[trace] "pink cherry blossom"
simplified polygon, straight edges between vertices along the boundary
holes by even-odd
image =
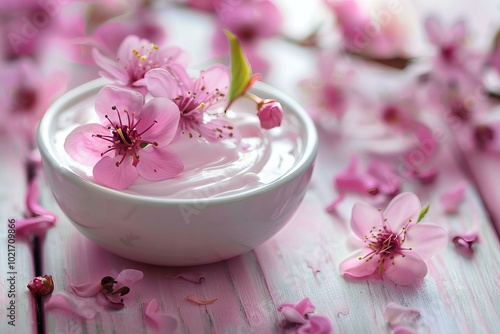
[[[307,297],[296,303],[285,303],[278,306],[278,311],[284,316],[285,320],[284,326],[286,333],[305,334],[328,334],[333,333],[332,325],[330,319],[324,316],[312,315],[316,307],[312,303]]]
[[[450,28],[446,29],[442,27],[440,21],[434,17],[428,17],[425,22],[425,29],[429,40],[436,49],[437,52],[433,58],[433,65],[431,74],[431,78],[440,82],[447,86],[451,84],[460,86],[464,85],[468,89],[474,89],[481,85],[481,77],[482,65],[485,59],[485,55],[481,53],[474,51],[467,47],[465,43],[467,38],[467,29],[464,21],[459,21]]]
[[[138,270],[130,269],[124,269],[117,275],[116,279],[110,276],[105,276],[99,281],[91,282],[75,285],[76,284],[71,284],[72,291],[78,296],[87,298],[96,296],[97,302],[101,305],[116,309],[124,308],[123,296],[127,295],[130,291],[130,286],[143,278],[143,272]]]
[[[269,129],[280,126],[282,121],[283,115],[284,114],[283,109],[280,103],[274,100],[266,99],[261,102],[258,106],[258,112],[257,114],[259,118],[261,127],[265,129]]]
[[[178,63],[185,66],[187,62],[187,57],[184,51],[178,48],[170,47],[161,49],[155,44],[146,39],[141,39],[133,34],[125,38],[118,49],[116,61],[106,57],[98,50],[94,49],[93,54],[95,62],[102,69],[100,75],[111,80],[120,85],[144,91],[144,76],[150,69],[165,67]]]
[[[95,109],[99,117],[101,124],[88,124],[77,127],[67,137],[64,146],[67,153],[76,161],[87,166],[93,166],[93,175],[96,181],[105,186],[116,189],[126,189],[140,176],[150,181],[167,179],[178,175],[184,168],[181,160],[177,155],[169,150],[167,146],[173,139],[176,133],[180,117],[176,105],[171,101],[165,98],[154,98],[144,104],[144,98],[141,93],[117,87],[105,86],[97,95]]]
[[[95,64],[92,53],[94,48],[100,51],[102,54],[111,58],[115,58],[122,42],[130,35],[134,35],[147,40],[154,41],[158,44],[162,44],[166,38],[166,34],[164,28],[154,21],[147,12],[142,10],[135,14],[136,18],[130,22],[114,21],[109,21],[99,25],[89,33],[89,24],[81,14],[69,15],[65,15],[60,25],[61,33],[52,36],[53,42],[57,43],[57,47],[63,49],[71,61],[83,64]]]
[[[177,107],[180,118],[178,133],[191,137],[202,137],[209,141],[216,141],[221,139],[234,138],[237,134],[231,122],[226,119],[222,109],[216,110],[226,98],[229,82],[229,75],[228,70],[224,65],[215,64],[200,72],[199,77],[193,80],[182,66],[173,64],[169,70],[157,69],[150,70],[145,76],[145,81],[149,92],[154,96],[167,98],[174,102]]]
[[[27,57],[23,57],[11,62],[0,62],[0,103],[2,107],[0,110],[0,118],[9,120],[9,122],[0,122],[0,131],[11,131],[17,136],[21,136],[30,142],[34,141],[34,136],[37,123],[42,117],[52,101],[56,96],[64,91],[66,84],[66,77],[62,72],[56,71],[46,74],[41,71],[39,66],[31,59]]]
[[[376,274],[386,278],[400,285],[407,285],[416,280],[424,278],[427,273],[427,266],[425,261],[441,250],[447,243],[447,232],[440,226],[430,223],[418,223],[421,207],[418,197],[412,193],[402,193],[394,198],[383,212],[379,209],[362,202],[356,203],[352,209],[351,226],[355,236],[363,243],[363,247],[358,251],[356,255],[340,263],[340,271],[344,276],[354,278],[365,278]]]

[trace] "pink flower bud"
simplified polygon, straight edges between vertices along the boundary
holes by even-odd
[[[283,116],[283,111],[282,107],[280,103],[274,100],[267,99],[262,101],[262,102],[258,104],[258,112],[257,114],[259,118],[260,122],[262,128],[266,129],[270,129],[275,127],[280,126]]]
[[[52,293],[54,289],[54,284],[51,275],[42,275],[44,276],[39,276],[32,279],[27,286],[30,291],[32,292],[35,297],[39,297],[47,295]]]

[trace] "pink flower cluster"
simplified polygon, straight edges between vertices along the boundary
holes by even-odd
[[[185,52],[177,48],[161,48],[145,39],[141,39],[136,36],[128,36],[120,46],[116,61],[105,56],[95,49],[93,53],[96,63],[102,68],[101,75],[113,81],[115,85],[105,86],[97,95],[95,107],[100,123],[88,124],[77,127],[67,136],[64,146],[68,154],[77,162],[93,168],[93,176],[97,183],[116,189],[125,189],[132,185],[139,177],[152,181],[163,180],[174,177],[183,171],[184,167],[180,157],[169,149],[169,144],[181,136],[194,137],[213,142],[225,139],[238,139],[238,131],[226,117],[221,107],[226,100],[230,82],[229,70],[226,66],[215,64],[200,72],[197,78],[193,79],[185,68],[186,60]],[[263,100],[257,105],[258,115],[263,129],[269,129],[280,125],[284,113],[280,104],[273,100]]]

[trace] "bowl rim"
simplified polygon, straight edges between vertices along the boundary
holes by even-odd
[[[276,180],[262,186],[234,194],[223,196],[199,198],[172,198],[129,193],[106,187],[89,180],[84,179],[58,160],[50,140],[50,127],[56,115],[66,106],[83,95],[90,94],[93,90],[97,90],[112,82],[101,77],[76,87],[62,95],[53,102],[38,125],[37,134],[37,144],[42,157],[59,173],[79,185],[90,190],[100,192],[104,195],[120,198],[126,201],[141,202],[147,202],[148,204],[177,205],[196,202],[196,205],[222,204],[244,200],[276,189],[301,175],[314,163],[318,149],[318,136],[315,125],[305,110],[296,101],[286,94],[270,85],[260,82],[255,83],[249,92],[270,96],[288,106],[285,113],[289,108],[300,121],[305,131],[305,141],[303,153],[291,169]]]

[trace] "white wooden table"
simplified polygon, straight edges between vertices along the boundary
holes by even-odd
[[[154,298],[160,303],[160,310],[170,314],[178,320],[180,333],[270,333],[279,332],[283,318],[276,309],[281,303],[298,301],[307,296],[316,306],[315,314],[326,316],[332,321],[334,333],[391,333],[382,315],[385,307],[390,301],[417,309],[422,314],[416,325],[421,333],[496,333],[500,322],[500,245],[494,222],[499,226],[500,185],[497,175],[500,157],[468,157],[468,168],[464,168],[459,151],[451,141],[442,147],[435,164],[447,164],[451,167],[431,185],[421,185],[405,179],[402,189],[415,192],[423,202],[432,204],[427,220],[440,224],[452,234],[477,228],[480,238],[471,258],[463,256],[450,241],[443,251],[428,262],[429,272],[422,282],[404,288],[384,280],[347,280],[339,274],[339,263],[349,255],[348,241],[350,213],[353,205],[360,198],[349,194],[334,213],[326,213],[326,206],[338,195],[332,184],[332,177],[346,166],[352,153],[350,143],[319,128],[320,141],[318,157],[309,189],[296,214],[286,227],[274,237],[251,252],[226,261],[197,267],[177,268],[151,266],[123,259],[101,249],[78,232],[60,210],[46,185],[42,185],[42,205],[60,215],[56,226],[49,230],[42,246],[42,272],[54,276],[55,293],[71,293],[70,285],[98,280],[107,275],[114,275],[126,268],[144,271],[144,278],[135,284],[122,310],[100,310],[91,320],[56,310],[44,310],[43,315],[46,333],[154,333],[159,331],[147,323],[142,306]],[[23,216],[26,181],[23,162],[16,147],[3,137],[1,141],[0,190],[0,245],[1,269],[0,291],[1,311],[0,333],[36,333],[37,319],[34,300],[25,286],[35,274],[33,250],[29,240],[16,240],[15,299],[8,297],[9,284],[7,219]],[[439,196],[459,182],[467,183],[466,197],[457,214],[445,215],[438,202]],[[288,77],[277,79],[285,64],[280,64],[270,75],[271,83],[293,94]],[[199,284],[180,279],[166,278],[180,272],[203,273],[205,280]],[[200,306],[185,300],[189,294],[206,300],[218,298],[212,305]],[[16,327],[9,325],[7,305],[14,299],[16,308]],[[313,67],[313,59],[306,59],[301,72]],[[299,60],[293,56],[287,64]],[[306,52],[297,57],[308,57]]]

